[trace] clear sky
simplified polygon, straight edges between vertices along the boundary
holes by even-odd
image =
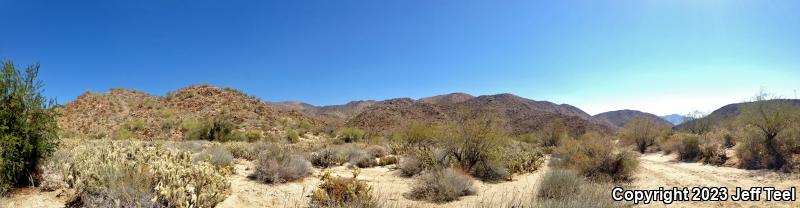
[[[729,103],[745,100],[761,88],[791,98],[800,86],[800,0],[627,0],[623,1],[573,0],[543,1],[396,0],[240,1],[165,0],[145,1],[76,1],[0,0],[0,58],[13,59],[19,66],[40,62],[46,93],[64,104],[86,91],[104,92],[113,87],[133,88],[158,95],[195,83],[205,83],[236,88],[270,101],[296,100],[318,105],[339,104],[354,100],[405,97],[417,98],[458,91],[478,95],[508,92],[532,99],[572,104],[591,114],[620,109],[635,109],[659,114],[686,113],[694,109],[710,111]]]

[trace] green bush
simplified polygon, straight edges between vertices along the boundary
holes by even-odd
[[[192,119],[186,120],[182,123],[182,132],[183,130],[185,140],[201,140],[225,142],[227,141],[234,140],[235,135],[233,131],[237,128],[236,126],[225,113],[221,113],[209,120],[196,120]]]
[[[683,138],[682,143],[678,150],[679,159],[682,161],[694,161],[698,160],[701,156],[700,141],[699,137],[694,135],[690,135]]]
[[[300,136],[298,132],[294,130],[287,130],[286,133],[286,139],[291,143],[295,143],[299,142]]]
[[[426,148],[432,146],[436,143],[436,138],[441,136],[439,130],[436,125],[425,123],[413,121],[407,124],[402,128],[394,132],[393,137],[396,144],[398,144],[397,148],[394,149],[399,153],[404,153],[412,149],[421,149]]]
[[[29,185],[33,184],[32,178],[37,178],[35,170],[42,160],[52,154],[58,142],[56,115],[52,110],[54,102],[44,97],[41,93],[43,84],[37,79],[39,64],[29,66],[23,71],[18,71],[11,60],[2,63],[3,67],[0,73],[0,120],[0,195],[4,195],[13,187],[19,185]]]
[[[473,114],[457,120],[445,129],[445,136],[444,147],[458,164],[461,169],[468,170],[474,176],[484,181],[495,181],[502,178],[507,178],[508,174],[508,170],[503,165],[503,158],[502,157],[509,140],[505,133],[502,130],[500,121],[489,115],[477,114]]]
[[[557,146],[564,140],[569,137],[567,129],[565,124],[562,119],[555,119],[545,124],[545,125],[541,130],[537,132],[538,140],[541,146],[546,147],[553,147]]]
[[[622,130],[621,135],[622,140],[624,143],[634,145],[640,153],[644,153],[648,147],[654,144],[661,131],[652,119],[645,117],[636,117],[625,124]]]
[[[128,140],[132,139],[136,137],[135,133],[134,133],[126,128],[119,128],[112,133],[112,139],[117,140]]]
[[[474,194],[475,192],[472,181],[470,177],[454,169],[449,168],[434,171],[420,176],[409,194],[410,198],[435,202],[447,202],[456,200],[460,197]]]
[[[363,130],[353,127],[347,127],[342,129],[339,133],[339,139],[344,142],[347,143],[355,142],[366,139],[365,138],[366,134]]]

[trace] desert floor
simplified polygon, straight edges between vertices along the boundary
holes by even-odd
[[[659,153],[644,154],[640,159],[641,165],[634,182],[627,184],[627,188],[652,189],[663,187],[724,186],[732,190],[738,187],[747,188],[757,186],[769,186],[779,188],[800,187],[800,177],[796,174],[787,174],[764,170],[747,170],[706,165],[699,163],[687,163],[675,161],[674,155],[663,155]],[[507,207],[510,203],[532,199],[540,178],[549,168],[545,164],[542,169],[534,173],[514,176],[514,181],[492,184],[475,181],[476,195],[463,197],[458,201],[440,204],[409,200],[403,196],[414,185],[414,179],[401,177],[398,170],[394,170],[390,167],[379,167],[362,169],[359,179],[367,181],[384,206],[389,207]],[[232,194],[216,207],[221,208],[254,207],[304,207],[308,205],[309,196],[321,182],[319,179],[325,170],[336,176],[352,176],[351,170],[342,166],[323,170],[315,170],[314,176],[298,181],[276,185],[261,184],[245,177],[252,172],[252,162],[238,159],[235,166],[236,174],[231,176]],[[3,198],[0,202],[0,207],[64,207],[64,191],[42,192],[32,188],[23,188],[14,192],[10,198]],[[648,205],[636,205],[644,207],[800,207],[800,202],[677,202],[667,206],[659,202]]]

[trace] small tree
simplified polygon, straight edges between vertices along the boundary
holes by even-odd
[[[760,93],[753,102],[745,104],[741,107],[741,113],[737,119],[740,124],[756,128],[761,134],[764,140],[763,144],[769,157],[767,161],[766,167],[772,169],[782,168],[787,162],[785,157],[781,150],[778,140],[779,135],[796,123],[800,121],[798,118],[798,107],[786,100],[767,100],[765,93]]]
[[[554,119],[544,125],[544,126],[539,132],[540,141],[542,146],[549,147],[553,147],[557,146],[565,139],[569,137],[567,127],[562,119]]]
[[[711,117],[702,112],[696,110],[684,116],[685,120],[684,123],[689,131],[694,134],[703,134],[711,130],[712,124]]]
[[[653,120],[645,117],[636,117],[625,124],[622,131],[622,137],[625,142],[630,144],[634,144],[637,148],[640,153],[644,153],[647,147],[654,144],[656,139],[661,131]]]
[[[15,185],[34,183],[32,175],[42,159],[48,156],[52,153],[58,142],[56,116],[52,108],[55,102],[41,95],[41,89],[43,85],[37,78],[39,68],[38,64],[30,65],[23,71],[18,71],[12,61],[4,61],[0,73],[0,195],[4,194]]]

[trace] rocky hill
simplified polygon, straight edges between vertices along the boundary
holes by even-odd
[[[363,101],[352,101],[342,105],[316,106],[307,103],[290,101],[288,102],[274,102],[268,103],[274,107],[272,108],[283,110],[296,110],[304,113],[309,116],[334,123],[341,123],[355,116],[363,111],[370,106],[374,105],[378,101],[368,100]]]
[[[560,105],[544,101],[536,101],[523,98],[510,94],[500,94],[475,97],[464,100],[464,96],[456,95],[458,99],[449,99],[455,96],[435,96],[431,99],[423,99],[416,101],[409,98],[394,99],[377,103],[356,116],[348,120],[347,125],[385,133],[401,126],[408,120],[421,120],[429,122],[440,122],[452,118],[461,110],[489,113],[496,116],[505,123],[512,134],[522,134],[532,132],[542,128],[547,123],[557,119],[563,120],[571,132],[577,134],[589,131],[610,131],[611,129],[601,121],[593,118],[578,108],[564,104]],[[460,99],[464,101],[452,102]]]
[[[620,110],[601,113],[592,117],[605,121],[609,123],[614,127],[618,128],[622,128],[627,122],[635,118],[640,117],[644,117],[648,119],[652,120],[661,128],[670,128],[674,125],[666,120],[656,115],[639,111],[626,109],[624,110]]]
[[[224,112],[240,129],[257,130],[267,133],[274,133],[282,130],[288,126],[306,123],[315,126],[323,125],[321,121],[307,116],[296,110],[275,110],[268,104],[237,90],[206,85],[194,85],[169,93],[166,97],[154,96],[134,90],[120,89],[113,89],[106,93],[94,93],[88,92],[78,97],[75,101],[68,103],[56,110],[62,115],[58,119],[59,126],[67,132],[93,137],[107,137],[123,127],[133,129],[134,136],[144,139],[178,139],[182,137],[180,126],[185,121],[211,118]]]
[[[726,126],[730,125],[734,123],[737,117],[741,112],[741,106],[750,102],[739,103],[729,104],[722,107],[714,111],[706,116],[710,125],[713,126]],[[800,108],[800,99],[773,99],[775,100],[757,101],[760,102],[785,102],[790,103]],[[696,121],[687,121],[683,123],[672,128],[678,130],[687,130],[690,126],[695,124]]]
[[[464,93],[450,93],[450,94],[434,96],[419,99],[419,102],[429,103],[433,104],[442,105],[452,105],[464,102],[473,98],[474,98],[474,96]]]

